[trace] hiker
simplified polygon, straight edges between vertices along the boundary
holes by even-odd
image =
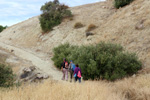
[[[61,69],[63,73],[62,81],[63,79],[64,81],[66,76],[66,82],[68,79],[68,63],[64,57],[63,62],[61,66]]]
[[[68,81],[68,73],[69,69],[68,66],[69,68],[68,63],[66,60],[65,65],[66,73],[65,71],[66,81]]]
[[[71,59],[70,61],[69,68],[70,78],[70,82],[72,82],[72,77],[76,66],[75,65]]]
[[[78,79],[80,84],[81,82],[81,69],[80,69],[78,64],[77,63],[75,70],[74,71],[75,83]]]

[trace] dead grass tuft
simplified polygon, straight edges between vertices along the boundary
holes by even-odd
[[[74,27],[75,29],[82,28],[84,25],[80,22],[76,22],[78,23],[75,23]]]
[[[87,29],[86,32],[88,32],[94,30],[96,27],[97,29],[97,26],[93,24],[90,24]]]

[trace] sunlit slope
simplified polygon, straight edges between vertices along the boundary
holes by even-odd
[[[66,42],[67,41],[76,44],[83,44],[87,42],[87,39],[85,35],[85,31],[89,24],[93,24],[97,25],[100,23],[102,23],[106,16],[110,15],[113,12],[108,8],[106,8],[110,2],[99,2],[101,3],[97,3],[80,6],[72,8],[70,8],[74,15],[73,20],[67,19],[66,19],[59,25],[55,27],[54,26],[54,30],[45,35],[42,36],[42,34],[39,22],[39,16],[31,18],[27,20],[12,26],[3,31],[0,36],[1,36],[1,41],[9,42],[9,41],[16,45],[17,44],[28,47],[33,46],[39,46],[45,50],[44,48],[49,49],[55,45]],[[82,22],[80,23],[84,24],[84,27],[79,29],[74,29],[74,24],[78,22]]]

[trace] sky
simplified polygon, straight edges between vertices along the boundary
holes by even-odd
[[[10,25],[16,24],[23,21],[33,17],[41,14],[42,12],[40,10],[41,6],[45,4],[47,2],[52,0],[0,0],[0,25],[4,26],[8,25],[6,26],[12,26]],[[81,5],[91,3],[103,1],[106,1],[104,0],[59,0],[59,2],[67,5],[70,7],[78,6]]]

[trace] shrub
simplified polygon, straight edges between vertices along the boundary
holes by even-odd
[[[75,22],[74,28],[77,28],[75,29],[80,28],[84,26],[81,22],[77,22],[76,24]]]
[[[73,60],[76,65],[78,63],[80,68],[81,68],[83,78],[86,80],[90,79],[94,80],[95,79],[105,79],[113,81],[117,79],[120,79],[126,76],[129,76],[135,73],[140,69],[141,69],[141,63],[138,59],[136,55],[132,53],[126,53],[120,45],[108,43],[103,43],[103,42],[96,45],[83,46],[77,47],[79,46],[70,46],[69,44],[65,44],[54,48],[54,54],[53,61],[54,61],[56,66],[60,68],[60,65],[62,62],[63,57],[66,57],[68,61],[69,60]]]
[[[6,30],[7,26],[3,27],[4,26],[0,25],[0,32],[2,32],[5,28]]]
[[[11,68],[3,64],[0,64],[0,87],[9,87],[13,85],[14,81],[14,76],[13,72]]]
[[[114,2],[114,6],[117,8],[119,8],[127,5],[131,3],[133,0],[115,0]]]
[[[87,29],[86,32],[88,32],[93,30],[97,27],[93,24],[90,24]]]
[[[57,0],[52,1],[54,2],[50,1],[46,3],[41,7],[41,11],[43,12],[40,17],[40,19],[39,17],[41,27],[44,33],[48,32],[48,31],[52,30],[53,27],[61,23],[62,19],[66,17],[72,16],[71,11],[67,9],[69,7],[63,4],[60,4],[58,0]]]

